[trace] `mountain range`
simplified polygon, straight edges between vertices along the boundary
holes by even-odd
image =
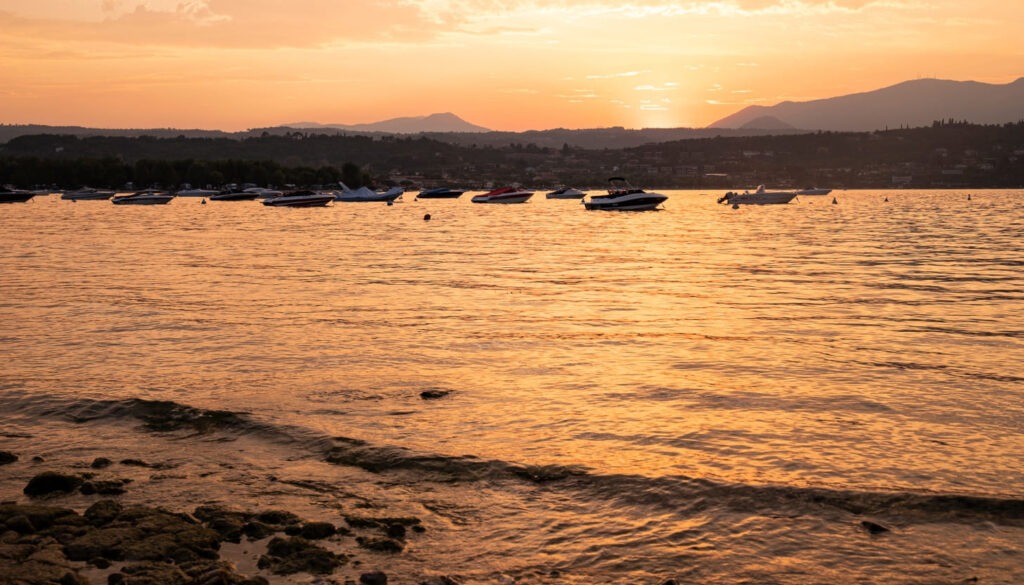
[[[323,124],[312,122],[302,122],[285,124],[286,127],[304,129],[330,129],[354,132],[375,132],[393,134],[444,133],[484,133],[492,131],[484,127],[472,124],[452,113],[436,113],[425,116],[396,118],[373,123],[349,125],[337,124]]]
[[[909,81],[873,91],[802,102],[785,101],[773,106],[751,106],[711,124],[711,128],[736,129],[788,129],[844,131],[873,131],[888,128],[928,126],[937,120],[955,119],[980,124],[997,124],[1024,120],[1024,77],[1007,84],[990,84],[972,81],[956,81],[933,79],[921,79]]]
[[[423,116],[397,118],[374,123],[349,125],[300,122],[267,128],[256,128],[241,132],[225,132],[213,130],[149,129],[97,129],[72,126],[0,125],[0,145],[22,134],[68,134],[78,136],[130,136],[231,138],[240,140],[265,134],[279,135],[297,131],[373,135],[414,134],[458,145],[501,146],[518,143],[557,148],[567,145],[583,148],[625,148],[647,144],[701,138],[807,133],[820,130],[862,132],[889,128],[929,126],[937,120],[961,120],[978,124],[999,124],[1024,120],[1024,78],[1003,85],[966,81],[919,79],[868,92],[802,102],[786,101],[773,106],[750,106],[703,128],[662,128],[628,129],[619,127],[586,129],[556,129],[521,132],[500,132],[470,123],[451,113],[440,113]]]

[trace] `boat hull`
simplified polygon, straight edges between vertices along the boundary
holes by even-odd
[[[586,210],[624,211],[647,211],[656,210],[668,197],[663,195],[652,193],[645,193],[619,197],[597,197],[583,203]]]
[[[81,200],[108,200],[115,195],[115,191],[89,191],[85,192],[66,192],[60,197],[64,200],[70,200],[74,201]]]
[[[521,195],[501,197],[494,197],[476,196],[471,199],[472,203],[500,204],[518,204],[527,202],[532,197],[532,193],[525,195]]]
[[[767,192],[763,193],[754,193],[733,195],[726,200],[726,203],[737,205],[758,205],[787,204],[798,195],[794,192]]]
[[[466,192],[462,190],[440,189],[431,189],[433,190],[422,191],[415,197],[418,199],[451,199],[460,197]]]
[[[585,197],[587,193],[574,189],[566,189],[552,192],[546,194],[546,199],[567,199],[578,200]]]
[[[33,198],[35,194],[31,192],[10,192],[6,193],[0,193],[0,203],[21,203],[26,202]]]
[[[283,196],[263,200],[263,205],[274,207],[323,207],[335,200],[334,196],[329,196],[302,197],[302,198]]]
[[[159,205],[166,204],[173,200],[175,196],[169,195],[162,196],[158,195],[149,195],[145,196],[130,196],[116,197],[110,201],[116,205]]]
[[[229,193],[219,193],[209,196],[210,201],[251,201],[256,199],[258,195],[257,193],[249,192],[233,192]]]

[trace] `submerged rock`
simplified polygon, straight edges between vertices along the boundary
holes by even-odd
[[[267,569],[278,575],[286,575],[301,572],[305,572],[313,574],[330,574],[335,568],[344,564],[348,560],[343,556],[337,555],[301,537],[295,537],[286,538],[275,537],[269,542],[266,554],[259,558],[258,567],[262,569]]]
[[[381,552],[394,553],[402,552],[404,545],[401,541],[391,538],[357,537],[356,542],[365,549]]]
[[[116,480],[92,480],[86,481],[80,486],[79,490],[82,494],[87,495],[99,494],[102,495],[118,495],[126,493],[125,486],[127,481],[118,479]]]
[[[890,532],[891,529],[883,525],[868,520],[864,520],[860,522],[860,526],[870,534],[875,535]]]
[[[99,527],[108,524],[117,518],[117,517],[123,510],[123,506],[119,503],[113,500],[108,499],[99,501],[90,506],[84,513],[85,518],[93,525]]]
[[[38,497],[48,495],[54,493],[69,493],[75,491],[83,482],[83,478],[79,476],[48,471],[39,474],[33,477],[25,487],[22,492],[31,497]]]
[[[420,397],[425,400],[438,399],[448,396],[452,392],[449,390],[445,390],[434,389],[430,390],[427,390],[420,393]]]
[[[109,458],[103,457],[98,457],[91,462],[90,467],[94,469],[102,469],[110,466],[113,462]]]
[[[381,571],[372,571],[374,572],[364,573],[360,576],[359,581],[361,585],[387,585],[388,581],[387,575]]]

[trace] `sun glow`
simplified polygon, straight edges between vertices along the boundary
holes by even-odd
[[[947,0],[806,0],[636,1],[624,4],[603,0],[535,0],[497,3],[474,0],[386,0],[342,4],[329,0],[297,0],[286,6],[270,0],[121,0],[87,3],[64,0],[7,0],[0,9],[0,66],[5,82],[0,94],[3,122],[116,126],[208,127],[232,130],[304,120],[341,124],[450,110],[472,122],[499,130],[570,127],[706,125],[751,104],[826,97],[869,90],[923,76],[1005,83],[1020,77],[1024,46],[1013,24],[1024,19],[1024,4],[987,0],[967,6]],[[950,26],[956,29],[957,44],[946,43]]]

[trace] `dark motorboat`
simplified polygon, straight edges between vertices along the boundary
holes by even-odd
[[[150,190],[145,190],[126,195],[116,196],[110,201],[116,205],[154,205],[167,204],[176,197],[164,191]]]
[[[417,199],[422,198],[457,198],[465,193],[465,189],[458,189],[443,187],[439,187],[437,188],[429,189],[421,191],[416,197]]]
[[[284,207],[320,207],[325,206],[336,199],[334,193],[324,194],[308,190],[302,190],[288,193],[263,200],[263,205],[267,206]]]
[[[31,191],[10,188],[10,187],[5,186],[0,188],[0,203],[13,203],[26,202],[34,197],[36,194]]]
[[[613,177],[609,179],[610,186],[607,195],[592,195],[589,201],[584,201],[585,209],[590,210],[646,211],[655,209],[669,198],[659,193],[647,192],[642,189],[631,186],[625,178],[619,177]]]
[[[259,196],[258,192],[254,191],[234,189],[227,189],[213,195],[208,196],[211,201],[233,201],[254,200]]]

